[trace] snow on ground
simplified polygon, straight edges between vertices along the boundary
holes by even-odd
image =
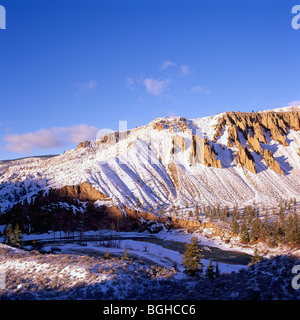
[[[55,157],[34,157],[12,161],[0,161],[0,207],[1,211],[16,202],[32,198],[41,190],[46,191],[50,188],[58,188],[68,185],[74,185],[87,181],[96,189],[102,192],[112,199],[114,205],[122,204],[135,209],[138,198],[147,211],[151,205],[155,212],[159,203],[163,203],[165,209],[175,204],[182,210],[188,202],[190,209],[197,205],[212,205],[219,203],[223,206],[232,204],[236,202],[240,205],[250,204],[254,200],[260,205],[272,206],[280,200],[292,197],[300,198],[300,167],[298,151],[300,144],[299,132],[290,129],[287,136],[291,146],[286,147],[272,141],[264,148],[272,148],[275,158],[287,174],[283,176],[265,168],[259,156],[257,165],[264,169],[260,170],[256,175],[233,163],[234,148],[222,148],[226,143],[223,136],[215,144],[218,154],[217,158],[221,160],[223,169],[208,167],[201,164],[190,165],[189,160],[192,131],[199,130],[211,140],[215,132],[215,126],[221,114],[215,116],[184,121],[189,130],[174,127],[180,118],[157,119],[145,126],[128,131],[126,138],[116,143],[101,143],[97,140],[89,142],[89,146],[85,148],[75,148]],[[181,151],[177,147],[175,154],[171,152],[173,147],[172,140],[176,135],[183,136],[187,150]],[[163,121],[169,121],[173,127],[173,131],[166,128],[161,130],[155,129],[154,125]],[[175,162],[177,173],[172,173],[170,168]],[[290,108],[285,111],[294,110]]]
[[[87,241],[87,245],[84,247],[78,244],[63,243],[59,243],[60,232],[55,232],[55,239],[57,239],[57,243],[50,245],[45,244],[42,249],[51,253],[51,247],[57,247],[63,251],[61,252],[76,252],[80,251],[81,253],[93,251],[103,255],[107,248],[111,254],[122,255],[125,247],[127,248],[129,253],[142,259],[148,259],[154,263],[164,267],[171,268],[176,264],[181,272],[184,270],[181,265],[182,261],[182,255],[177,251],[165,248],[157,244],[144,241],[138,241],[138,238],[154,238],[171,241],[186,243],[190,242],[191,237],[195,236],[199,239],[199,243],[208,247],[216,247],[222,250],[227,250],[239,252],[244,252],[249,254],[253,254],[253,249],[237,248],[232,248],[224,243],[202,236],[196,233],[191,234],[183,230],[174,230],[171,232],[162,231],[152,236],[149,232],[124,232],[114,233],[115,239],[119,238],[118,245],[119,248],[100,246],[96,243],[98,242],[97,237],[100,233],[97,231],[93,231],[85,232],[84,237],[95,237],[95,241]],[[24,241],[35,240],[54,240],[53,232],[48,232],[50,233],[40,234],[24,235]],[[224,263],[218,262],[221,272],[233,272],[246,267],[245,265],[241,265]],[[112,233],[111,229],[101,231],[103,237],[110,237]],[[209,264],[209,260],[201,259],[205,267]],[[79,233],[75,233],[75,237],[78,239]],[[62,233],[63,237],[67,235]]]

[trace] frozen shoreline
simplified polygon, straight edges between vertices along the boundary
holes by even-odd
[[[108,247],[104,246],[99,246],[95,244],[96,239],[94,240],[88,241],[86,246],[82,246],[78,244],[62,243],[58,246],[62,253],[90,254],[92,252],[102,254],[108,249],[111,254],[122,255],[125,247],[126,247],[130,255],[143,259],[151,260],[152,262],[170,268],[177,266],[179,273],[177,276],[183,276],[183,268],[181,265],[182,254],[175,250],[168,249],[158,244],[142,241],[138,241],[138,238],[155,238],[168,241],[174,241],[184,243],[190,242],[190,240],[193,236],[197,236],[200,244],[208,247],[215,247],[225,251],[232,251],[248,253],[252,253],[253,252],[239,250],[236,248],[231,248],[201,235],[195,233],[191,234],[184,230],[173,230],[172,232],[162,231],[156,234],[152,234],[147,231],[143,232],[119,232],[117,235],[121,241],[118,242],[119,248]],[[219,267],[221,272],[228,272],[237,271],[242,268],[247,268],[247,265],[234,264],[218,262]],[[49,232],[51,233],[24,235],[24,241],[37,240],[53,240],[53,232]],[[95,236],[99,235],[99,231],[90,231],[83,234],[86,236]],[[109,230],[102,230],[102,235],[105,237],[109,237],[113,231]],[[52,245],[45,244],[43,250],[51,252]],[[210,260],[206,259],[201,260],[204,265],[204,270],[208,265]],[[60,233],[56,231],[55,238],[59,242]],[[74,234],[77,236],[80,234],[76,233]],[[63,232],[62,236],[66,236]],[[125,238],[133,238],[131,239],[123,239]],[[214,261],[213,265],[217,265]]]

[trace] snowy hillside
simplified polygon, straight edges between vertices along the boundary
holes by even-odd
[[[174,205],[181,208],[217,204],[232,206],[235,202],[241,205],[250,204],[254,201],[258,204],[271,206],[278,203],[280,199],[295,198],[300,201],[300,132],[298,127],[300,119],[300,107],[291,107],[283,109],[271,110],[255,114],[223,113],[215,116],[190,120],[178,117],[158,118],[145,126],[124,132],[111,133],[97,140],[84,142],[74,149],[54,157],[35,157],[11,161],[0,161],[0,205],[2,211],[9,206],[26,198],[30,201],[40,190],[47,192],[51,189],[57,189],[67,186],[74,186],[86,181],[96,190],[100,191],[105,197],[98,200],[109,205],[124,206],[134,209],[139,202],[145,210],[163,205],[164,209],[170,208]]]

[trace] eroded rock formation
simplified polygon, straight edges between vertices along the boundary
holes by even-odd
[[[266,149],[264,151],[264,159],[266,163],[270,168],[271,169],[278,173],[282,175],[284,175],[284,173],[279,164],[274,158],[272,152]]]
[[[289,144],[286,136],[290,129],[296,130],[300,130],[300,115],[299,111],[292,111],[288,112],[270,112],[252,113],[228,112],[219,118],[218,122],[215,128],[216,130],[213,138],[213,142],[216,142],[222,134],[224,129],[227,127],[228,131],[228,138],[227,147],[237,147],[238,149],[237,156],[240,163],[252,172],[256,172],[255,163],[248,148],[249,147],[258,154],[264,157],[266,164],[273,170],[281,174],[284,174],[278,162],[274,159],[273,154],[266,151],[264,145],[269,144],[265,133],[269,131],[270,138],[276,141],[283,146],[288,146]],[[239,135],[239,133],[243,135],[248,146],[243,145],[242,147]]]
[[[272,112],[250,113],[232,112],[228,112],[221,117],[220,118],[216,126],[216,132],[213,141],[217,140],[225,126],[232,127],[236,127],[236,129],[243,133],[246,138],[250,129],[253,133],[253,136],[257,138],[258,142],[267,143],[265,135],[263,129],[270,132],[271,138],[283,145],[287,147],[288,143],[286,137],[289,128],[296,130],[300,130],[300,115],[298,111],[293,111],[289,112]],[[235,132],[230,132],[233,134]]]
[[[86,181],[78,185],[75,185],[65,186],[61,188],[57,189],[52,189],[50,190],[50,194],[55,194],[61,197],[66,198],[76,198],[82,201],[90,201],[105,200],[109,200],[110,198],[106,195],[95,189],[87,182]]]
[[[193,134],[191,144],[190,157],[189,159],[190,163],[201,163],[209,167],[211,167],[222,168],[221,161],[216,159],[215,154],[211,147],[207,138],[202,138],[198,136],[194,135]]]
[[[257,172],[255,165],[255,162],[252,155],[247,147],[239,146],[237,156],[237,158],[240,164],[245,167],[251,172],[256,174]]]
[[[172,147],[173,145],[171,152],[173,155],[175,151],[176,146],[177,147],[181,149],[181,151],[185,151],[186,149],[186,143],[184,137],[178,135],[174,135],[176,136],[173,136],[172,141]]]
[[[261,155],[263,155],[263,150],[261,145],[257,137],[258,136],[253,136],[252,138],[249,132],[248,134],[248,138],[247,136],[248,144],[251,148],[253,150],[257,153]]]

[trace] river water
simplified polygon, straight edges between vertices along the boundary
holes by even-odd
[[[232,264],[243,265],[247,265],[251,260],[252,256],[248,254],[243,252],[227,250],[223,250],[217,247],[205,245],[199,245],[202,251],[203,258],[209,260],[216,262]],[[121,239],[129,239],[138,241],[142,241],[156,244],[168,249],[172,250],[177,251],[182,254],[184,253],[185,249],[185,243],[177,241],[161,239],[154,236],[153,237],[123,238]]]

